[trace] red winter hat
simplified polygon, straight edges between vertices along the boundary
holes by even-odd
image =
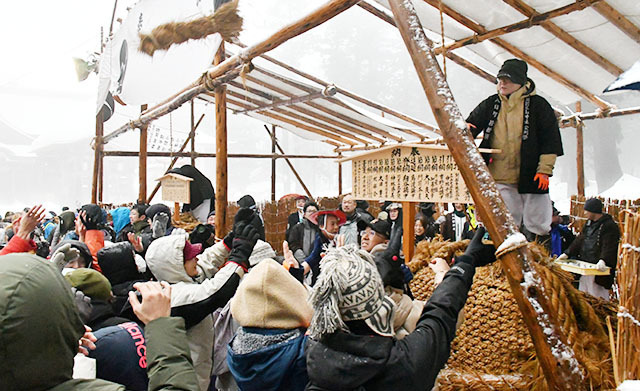
[[[192,244],[187,240],[184,247],[183,251],[184,261],[189,260],[194,258],[202,252],[203,247],[202,243]]]

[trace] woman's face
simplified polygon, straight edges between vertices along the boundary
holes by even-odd
[[[416,235],[423,235],[425,231],[425,230],[420,220],[416,220],[415,222],[414,229]]]
[[[390,220],[394,221],[398,218],[399,212],[399,210],[397,209],[392,209],[390,210],[389,211],[389,216]]]

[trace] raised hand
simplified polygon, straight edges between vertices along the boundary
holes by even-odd
[[[136,283],[133,287],[142,295],[142,302],[139,301],[135,293],[131,291],[129,293],[129,301],[135,314],[145,325],[156,319],[163,317],[169,317],[171,310],[171,285],[164,281],[159,282],[151,281],[143,283]]]
[[[23,239],[28,240],[30,235],[40,222],[44,219],[45,215],[45,210],[42,205],[35,205],[19,219],[19,226],[16,235]]]

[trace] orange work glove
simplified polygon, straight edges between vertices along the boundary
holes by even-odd
[[[538,187],[538,189],[543,190],[548,190],[549,186],[549,177],[547,174],[537,173],[534,177],[534,181],[538,181],[539,182]]]

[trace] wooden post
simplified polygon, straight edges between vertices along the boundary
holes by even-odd
[[[226,109],[226,86],[218,86],[214,92],[215,100],[216,136],[216,182],[215,207],[216,213],[215,217],[216,229],[216,237],[223,238],[226,233],[227,193],[228,176],[227,167],[227,132]],[[224,61],[225,55],[224,42],[222,42],[214,59],[214,65],[217,65]]]
[[[274,155],[271,161],[271,202],[275,202],[276,196],[276,159]],[[272,147],[271,152],[275,155],[276,151],[276,126],[272,124],[271,139],[272,143]]]
[[[140,137],[139,148],[140,152],[139,157],[139,189],[138,202],[142,203],[146,202],[147,196],[147,150],[148,128],[148,123],[140,127]],[[141,106],[141,112],[143,112],[147,109],[147,105],[145,104]]]
[[[340,162],[338,162],[338,195],[339,197],[342,193],[342,188],[343,190],[342,183],[342,163]],[[338,156],[340,157],[338,158],[342,158],[342,153],[339,152]]]
[[[303,188],[309,199],[309,200],[313,200],[313,197],[297,171],[287,157],[284,157],[285,161],[293,173],[296,178]],[[285,153],[281,147],[276,140],[275,143],[276,147],[280,152],[283,156]],[[268,129],[265,124],[265,128],[270,135],[269,129]]]
[[[576,148],[577,170],[577,194],[581,196],[585,196],[584,164],[584,157],[583,134],[584,123],[578,119],[576,127]],[[581,112],[581,100],[576,103],[576,112],[579,113]]]
[[[102,165],[102,152],[104,147],[102,142],[103,132],[103,123],[102,110],[96,115],[96,131],[94,152],[94,156],[93,175],[92,180],[91,199],[91,203],[98,203],[98,189],[99,183],[100,169]]]
[[[436,59],[432,49],[433,43],[426,37],[412,3],[404,0],[388,0],[399,30],[410,54],[422,85],[443,136],[473,198],[477,209],[494,242],[498,245],[503,243],[507,238],[512,239],[519,233],[511,215],[497,189],[495,183],[474,142]],[[533,256],[526,246],[506,252],[500,259],[514,296],[530,334],[536,351],[536,356],[546,379],[549,390],[585,390],[582,372],[571,347],[568,345],[555,314],[550,309],[549,301],[539,277],[532,265]]]
[[[415,240],[415,236],[414,227],[416,212],[416,207],[414,202],[402,202],[403,235],[403,251],[405,262],[408,262],[412,260],[414,254]]]
[[[180,204],[177,202],[175,202],[174,205],[174,213],[173,220],[177,222],[181,221],[180,220]]]
[[[194,108],[194,102],[195,101],[191,100],[190,111],[190,134],[189,136],[191,140],[191,164],[194,168],[196,164],[195,159],[195,131],[196,125],[195,127]]]

